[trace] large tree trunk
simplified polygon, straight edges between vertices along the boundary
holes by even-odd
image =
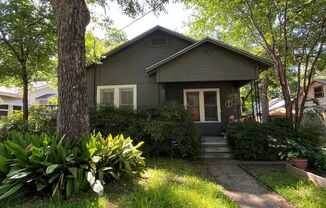
[[[84,135],[89,133],[89,121],[87,100],[86,81],[85,54],[85,31],[90,19],[90,15],[84,0],[50,0],[57,14],[58,28],[58,55],[59,59],[58,78],[58,91],[59,99],[58,126],[59,132],[69,138],[76,139]]]
[[[23,107],[23,118],[26,122],[28,119],[28,112],[29,114],[28,105],[28,78],[26,64],[24,63],[22,63],[22,73],[21,75],[23,87],[23,101],[22,99]]]
[[[269,117],[269,111],[268,94],[269,77],[267,74],[262,80],[262,82],[260,86],[260,102],[261,106],[262,120],[264,122],[268,121]]]

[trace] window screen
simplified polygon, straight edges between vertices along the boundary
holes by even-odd
[[[103,105],[110,106],[114,106],[114,89],[104,89],[102,90],[101,91],[101,104]]]
[[[14,111],[18,110],[16,111],[18,111],[22,109],[22,106],[18,106],[14,105],[13,108]]]
[[[133,107],[133,90],[132,88],[130,89],[120,89],[119,102],[119,107],[121,108],[125,108],[132,109]]]
[[[0,105],[0,109],[7,110],[8,110],[8,107],[10,106],[6,105]]]
[[[317,86],[319,87],[315,87],[314,90],[314,96],[315,98],[319,98],[324,97],[323,88],[322,86]]]

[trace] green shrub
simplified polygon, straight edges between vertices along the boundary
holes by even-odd
[[[100,134],[93,134],[89,137],[84,137],[77,141],[60,138],[56,136],[49,136],[44,134],[40,136],[27,134],[23,135],[13,132],[11,140],[0,144],[0,172],[4,178],[0,187],[0,200],[9,197],[15,197],[29,193],[42,192],[43,194],[50,193],[56,199],[68,198],[70,195],[79,191],[91,188],[98,194],[102,194],[104,190],[102,185],[113,180],[117,180],[122,177],[125,178],[133,179],[143,172],[145,166],[144,159],[138,149],[141,143],[134,147],[130,138],[125,139],[122,135],[113,138],[111,135],[105,138]]]
[[[29,113],[28,122],[24,121],[22,112],[17,112],[7,117],[2,117],[0,123],[0,141],[3,141],[10,137],[10,133],[13,131],[19,132],[23,134],[28,133],[38,134],[45,133],[52,134],[56,132],[56,124],[57,110],[44,106],[33,106],[29,108]]]
[[[321,151],[317,154],[316,159],[316,161],[318,169],[321,171],[326,171],[326,153],[325,151]]]
[[[232,129],[232,134],[229,139],[229,143],[231,148],[231,152],[234,158],[242,160],[274,160],[278,158],[278,150],[275,148],[277,141],[273,140],[268,134],[268,125],[260,123],[252,122],[245,122],[243,123],[237,123],[233,124]]]
[[[229,142],[231,146],[231,150],[235,158],[246,160],[250,159],[255,160],[269,160],[282,159],[289,160],[300,157],[301,158],[307,158],[312,164],[316,159],[316,153],[321,152],[321,144],[322,132],[310,126],[302,126],[297,132],[293,129],[291,121],[285,118],[279,118],[265,123],[251,122],[237,123],[232,126],[231,129],[232,134]]]
[[[109,133],[116,134],[122,133],[135,139],[136,142],[145,141],[142,149],[144,153],[153,156],[164,156],[184,158],[195,158],[200,156],[201,152],[201,142],[198,130],[194,125],[192,115],[184,109],[182,105],[172,102],[171,102],[161,106],[153,107],[137,110],[137,111],[103,107],[96,109],[92,109],[90,113],[91,129],[102,132],[105,136]]]
[[[304,114],[302,122],[301,121],[300,131],[302,135],[318,145],[318,146],[322,146],[326,147],[326,122],[322,114],[314,111],[309,111]]]

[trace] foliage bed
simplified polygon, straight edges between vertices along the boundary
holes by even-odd
[[[261,181],[274,189],[278,193],[286,198],[297,207],[302,208],[322,208],[326,207],[326,189],[320,187],[316,187],[311,181],[305,180],[303,181],[292,177],[285,173],[277,172],[263,172],[259,177]]]
[[[141,149],[145,155],[154,156],[159,156],[183,158],[194,158],[199,157],[201,150],[201,140],[197,129],[194,125],[192,115],[184,109],[182,105],[173,102],[160,106],[156,106],[144,108],[136,111],[132,110],[108,107],[92,108],[89,113],[91,129],[101,133],[105,136],[110,134],[115,135],[121,134],[132,137],[136,143],[144,141],[144,144]],[[45,107],[37,106],[30,109],[29,122],[24,121],[20,112],[14,114],[8,117],[4,117],[0,123],[0,141],[5,141],[13,130],[23,134],[26,133],[39,134],[43,133],[52,134],[56,133],[56,124],[57,110]]]
[[[325,164],[326,158],[321,149],[322,143],[323,132],[318,128],[310,126],[303,126],[297,131],[294,130],[290,121],[286,119],[276,119],[269,122],[262,123],[254,122],[250,122],[236,123],[232,125],[230,130],[231,134],[229,141],[233,155],[236,159],[245,160],[276,160],[283,159],[306,158],[312,163],[317,161],[320,169],[325,168]]]
[[[28,122],[24,121],[22,112],[17,112],[7,117],[0,117],[0,141],[3,141],[9,138],[12,131],[20,132],[21,134],[30,133],[35,134],[39,134],[43,133],[52,134],[56,132],[56,123],[57,111],[58,110],[43,106],[34,106],[29,108],[29,115]]]
[[[109,184],[107,188],[108,190],[104,196],[99,196],[89,193],[82,193],[77,196],[73,196],[63,204],[59,206],[50,201],[39,198],[33,198],[26,201],[20,201],[2,206],[5,208],[25,207],[26,208],[80,208],[105,208],[110,207],[133,208],[150,208],[148,207],[163,208],[168,207],[175,208],[190,207],[197,208],[208,207],[231,208],[239,207],[236,203],[227,198],[223,189],[220,185],[207,180],[205,165],[198,161],[191,161],[155,158],[148,161],[149,167],[142,176],[138,183],[133,186],[125,185],[122,182],[118,184]]]
[[[114,138],[110,135],[106,138],[99,134],[93,134],[88,137],[84,137],[79,140],[71,140],[56,136],[40,135],[33,135],[27,134],[23,135],[13,132],[11,139],[0,144],[0,175],[1,179],[0,192],[0,201],[7,198],[13,198],[25,195],[40,193],[51,196],[58,201],[69,197],[74,193],[92,188],[92,190],[102,196],[104,190],[102,185],[121,178],[134,179],[143,172],[145,166],[144,159],[138,149],[141,143],[134,147],[130,138],[126,139],[121,135]]]
[[[142,150],[146,155],[155,156],[163,156],[183,158],[195,158],[201,155],[201,140],[198,131],[194,125],[192,115],[184,109],[182,105],[172,102],[160,107],[150,107],[142,109],[136,111],[130,110],[105,107],[94,109],[90,112],[90,121],[92,129],[102,132],[104,135],[111,133],[115,135],[121,133],[135,139],[135,141],[145,141]]]

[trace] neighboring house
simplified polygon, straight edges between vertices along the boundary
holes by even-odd
[[[21,110],[22,106],[22,96],[20,95],[15,93],[2,90],[0,90],[0,116],[5,116],[9,115],[15,111],[17,110]]]
[[[46,84],[45,85],[37,87],[33,90],[29,92],[29,105],[45,105],[49,106],[54,105],[56,104],[52,102],[52,98],[57,98],[58,96],[57,90],[55,89],[53,89]]]
[[[22,108],[22,98],[23,98],[22,94],[17,91],[18,90],[12,90],[16,88],[9,89],[1,87],[0,90],[0,116],[6,116],[11,114],[15,111],[21,110]],[[29,99],[28,97],[29,103],[28,101],[29,106],[37,105],[41,105],[52,106],[56,104],[52,102],[52,98],[56,98],[58,97],[57,92],[57,90],[51,88],[46,84],[41,86],[35,87],[35,89],[31,91],[29,91]]]
[[[323,109],[326,110],[326,79],[316,79],[311,82],[307,96],[307,100],[306,107],[311,107],[316,105],[310,100],[316,100]]]
[[[183,104],[194,116],[195,121],[204,136],[218,136],[224,131],[229,118],[233,116],[237,119],[240,113],[239,101],[230,99],[235,95],[239,98],[239,88],[244,85],[258,78],[260,71],[272,66],[271,62],[211,38],[204,38],[200,42],[160,26],[157,26],[105,54],[101,64],[87,67],[87,83],[88,101],[90,106],[101,105],[109,105],[119,107],[136,109],[149,105],[159,105],[172,100]]]
[[[269,101],[269,116],[272,117],[285,116],[286,114],[285,103],[284,99],[280,98],[276,98]]]
[[[324,111],[325,113],[326,109],[326,79],[317,79],[312,81],[309,87],[306,104],[305,105],[305,110],[310,109],[314,107],[316,107],[316,100],[320,106]],[[286,115],[285,104],[284,99],[280,98],[274,98],[276,99],[272,99],[269,103],[269,115],[272,116],[284,116]],[[303,95],[302,94],[299,98],[299,103],[301,103],[301,100]]]

